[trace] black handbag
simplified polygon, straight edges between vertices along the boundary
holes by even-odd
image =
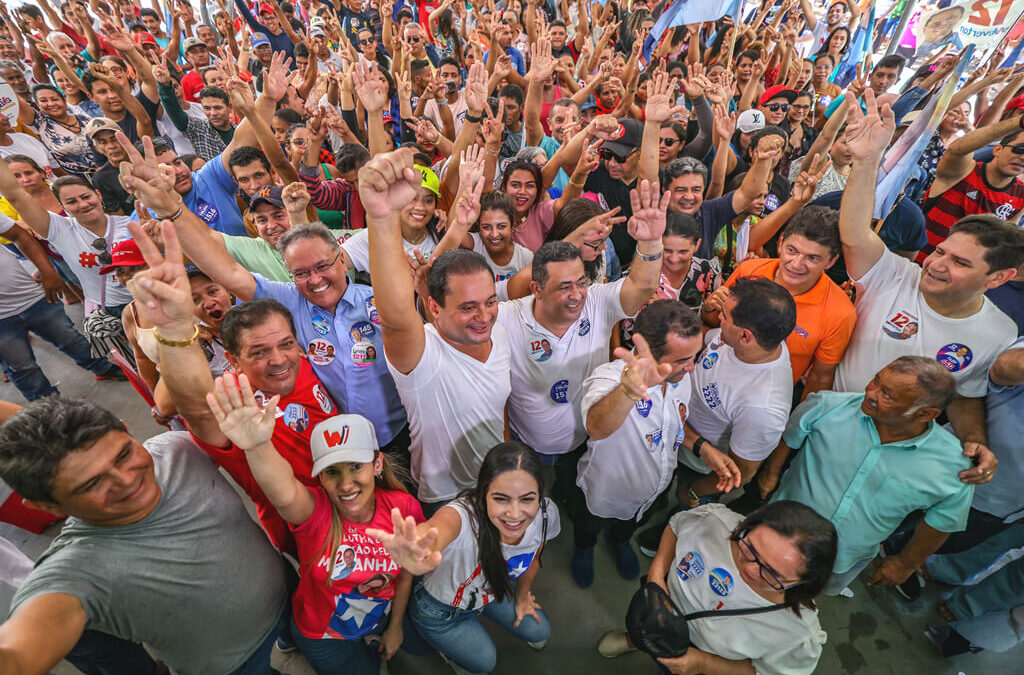
[[[686,614],[682,613],[664,589],[653,582],[644,582],[631,599],[626,615],[626,628],[631,642],[639,650],[649,654],[654,658],[672,658],[684,655],[690,646],[689,631],[686,621],[714,616],[733,616],[764,613],[790,607],[786,602],[765,607],[716,611],[710,610]]]

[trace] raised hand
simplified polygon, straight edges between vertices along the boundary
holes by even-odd
[[[706,90],[713,86],[706,77],[706,72],[703,65],[699,64],[691,64],[689,68],[689,77],[683,78],[681,82],[685,96],[689,99],[696,99],[704,95]]]
[[[659,72],[647,84],[648,95],[644,111],[646,120],[660,124],[670,120],[674,115],[681,114],[685,109],[685,105],[674,106],[674,99],[672,95],[673,85],[667,74]]]
[[[475,144],[469,146],[460,153],[459,174],[459,185],[471,184],[475,176],[483,174],[484,163],[484,157],[483,148]]]
[[[552,56],[550,40],[544,39],[539,39],[535,44],[531,45],[531,67],[526,77],[542,84],[554,71],[558,61]]]
[[[792,187],[791,196],[797,203],[806,204],[812,199],[817,186],[833,163],[825,152],[817,154],[809,167],[803,167]]]
[[[299,213],[304,211],[309,203],[311,198],[306,185],[300,181],[296,181],[285,186],[282,192],[282,199],[286,210],[290,213]]]
[[[114,135],[128,156],[128,160],[119,164],[119,180],[124,189],[141,201],[160,216],[171,217],[182,204],[181,196],[174,190],[175,177],[173,168],[165,164],[157,164],[151,137],[142,138],[145,154],[139,153],[122,132],[118,130]]]
[[[638,333],[633,336],[635,348],[632,352],[621,347],[614,349],[614,356],[627,362],[622,372],[620,384],[628,396],[635,400],[649,400],[648,389],[661,384],[672,371],[672,366],[668,364],[660,364],[652,355],[648,344],[642,335]]]
[[[148,266],[146,270],[139,272],[128,281],[128,287],[135,300],[136,308],[142,318],[158,328],[162,336],[171,340],[186,339],[194,334],[194,304],[184,265],[180,244],[172,223],[164,220],[162,226],[165,254],[163,254],[146,234],[141,224],[129,221],[128,228],[136,242]]]
[[[880,158],[888,146],[896,127],[893,112],[890,105],[886,104],[879,109],[873,91],[869,88],[864,92],[865,114],[852,93],[846,93],[848,117],[845,139],[847,147],[856,162]]]
[[[162,60],[152,66],[152,73],[158,84],[171,85],[171,78],[170,71]]]
[[[254,95],[249,85],[238,78],[232,77],[226,81],[225,86],[235,110],[241,113],[250,114],[255,108],[255,102]]]
[[[264,76],[264,85],[263,94],[275,102],[280,101],[286,93],[289,84],[288,69],[291,63],[291,58],[286,57],[285,52],[275,52],[272,56],[271,64]]]
[[[119,52],[127,52],[132,50],[134,46],[134,42],[128,32],[109,21],[105,21],[101,26],[101,32],[111,46]]]
[[[487,94],[486,88],[487,80],[486,67],[478,61],[470,67],[465,85],[463,94],[469,111],[482,111],[486,104]]]
[[[370,113],[380,113],[388,105],[387,86],[378,75],[377,64],[368,62],[362,59],[352,68],[352,76],[353,90],[365,109]]]
[[[477,172],[464,181],[460,181],[460,190],[455,203],[455,224],[468,231],[476,222],[480,215],[480,201],[486,181],[482,173]]]
[[[734,111],[731,115],[724,104],[716,103],[713,108],[714,122],[714,132],[725,142],[730,142],[736,130],[737,118],[737,113]]]
[[[391,513],[392,517],[393,532],[372,528],[366,529],[366,534],[378,540],[388,551],[393,561],[402,568],[415,576],[422,575],[434,569],[440,564],[442,557],[441,551],[432,551],[438,535],[436,528],[431,528],[421,535],[417,534],[417,526],[413,518],[409,516],[403,519],[399,509],[393,508]]]
[[[667,192],[662,194],[657,183],[652,183],[645,179],[630,191],[630,198],[633,215],[629,220],[627,226],[630,235],[637,241],[660,241],[664,233],[666,225],[666,211],[670,202],[671,193]]]
[[[214,390],[206,395],[207,404],[217,421],[221,431],[234,445],[244,450],[252,450],[271,441],[275,425],[275,411],[281,395],[275,395],[261,408],[255,398],[250,382],[245,374],[239,375],[237,379],[233,373],[226,373],[215,381]]]
[[[490,144],[501,143],[503,132],[505,128],[504,119],[504,99],[500,99],[497,114],[492,116],[490,113],[490,106],[485,107],[489,117],[483,122],[482,131],[485,139],[485,143]]]
[[[359,170],[359,194],[368,217],[382,219],[392,217],[402,208],[413,200],[419,192],[423,177],[413,166],[414,151],[410,148],[402,148],[397,150],[375,156]]]

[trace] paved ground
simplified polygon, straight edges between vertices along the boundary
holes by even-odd
[[[868,588],[858,581],[852,587],[857,596],[851,599],[829,598],[821,600],[821,621],[830,638],[816,672],[825,675],[960,675],[998,675],[1024,672],[1020,664],[1024,651],[1018,648],[1005,654],[985,653],[948,660],[938,657],[922,634],[926,624],[942,621],[934,612],[936,598],[945,590],[931,585],[918,602],[906,603],[889,590]],[[640,674],[658,672],[647,657],[635,654],[608,661],[595,652],[595,644],[605,630],[621,627],[625,609],[635,584],[618,578],[610,552],[600,547],[596,557],[597,579],[594,588],[584,591],[574,585],[567,569],[571,550],[570,524],[563,521],[563,533],[545,553],[543,569],[536,583],[536,595],[551,619],[554,632],[547,648],[540,654],[502,634],[500,629],[491,630],[499,646],[499,662],[495,674],[565,675],[575,673],[618,675],[625,672]],[[86,396],[121,414],[133,434],[143,439],[162,430],[149,417],[148,409],[127,383],[98,382],[45,342],[33,340],[39,362],[65,395]],[[414,658],[400,653],[391,665],[391,674],[448,675],[452,671],[438,658]],[[34,555],[46,548],[46,540],[0,524],[0,533]],[[314,675],[301,656],[275,653],[275,666],[289,675]],[[25,403],[12,384],[0,383],[0,400]],[[64,663],[54,672],[59,675],[78,675],[78,671]],[[68,313],[79,322],[81,309],[71,306]],[[0,595],[0,612],[5,612],[7,599]]]

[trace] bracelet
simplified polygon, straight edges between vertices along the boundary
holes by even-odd
[[[465,119],[466,122],[477,124],[481,123],[483,119],[482,115],[475,117],[471,115],[467,112]]]
[[[582,189],[585,187],[586,181],[582,183],[578,183],[571,179],[570,178],[569,183],[569,184],[577,188]]]
[[[700,458],[700,451],[704,444],[708,443],[707,439],[701,436],[699,436],[694,442],[692,448],[692,452],[696,457]]]
[[[449,103],[447,99],[448,98],[443,98],[440,100],[435,99],[435,102],[438,107],[442,107],[448,105]]]
[[[636,253],[636,257],[645,262],[654,262],[660,260],[663,256],[663,250],[653,254],[645,254],[637,250]]]
[[[692,488],[692,486],[688,486],[687,491],[687,495],[691,500],[695,502],[700,503],[701,499],[695,492]]]
[[[485,156],[492,157],[498,157],[501,151],[486,149],[485,147],[484,152]]]
[[[161,216],[157,215],[156,218],[161,221],[164,220],[174,221],[176,218],[180,217],[183,213],[183,208],[179,207],[175,213],[169,216]]]
[[[192,345],[197,339],[199,335],[199,325],[195,323],[193,335],[189,338],[184,340],[170,340],[165,338],[159,333],[158,329],[154,328],[153,333],[154,337],[159,344],[169,347],[186,347]]]

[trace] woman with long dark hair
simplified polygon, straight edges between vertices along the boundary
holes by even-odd
[[[441,508],[428,522],[417,525],[413,519],[393,510],[393,534],[385,530],[367,531],[386,547],[394,561],[410,573],[424,576],[413,594],[408,613],[422,637],[461,672],[486,673],[496,667],[495,645],[477,617],[482,614],[537,649],[542,648],[550,634],[550,625],[531,591],[545,542],[555,537],[561,529],[556,505],[545,497],[541,457],[525,444],[512,441],[494,445],[482,462],[476,487],[463,492],[459,498]]]

